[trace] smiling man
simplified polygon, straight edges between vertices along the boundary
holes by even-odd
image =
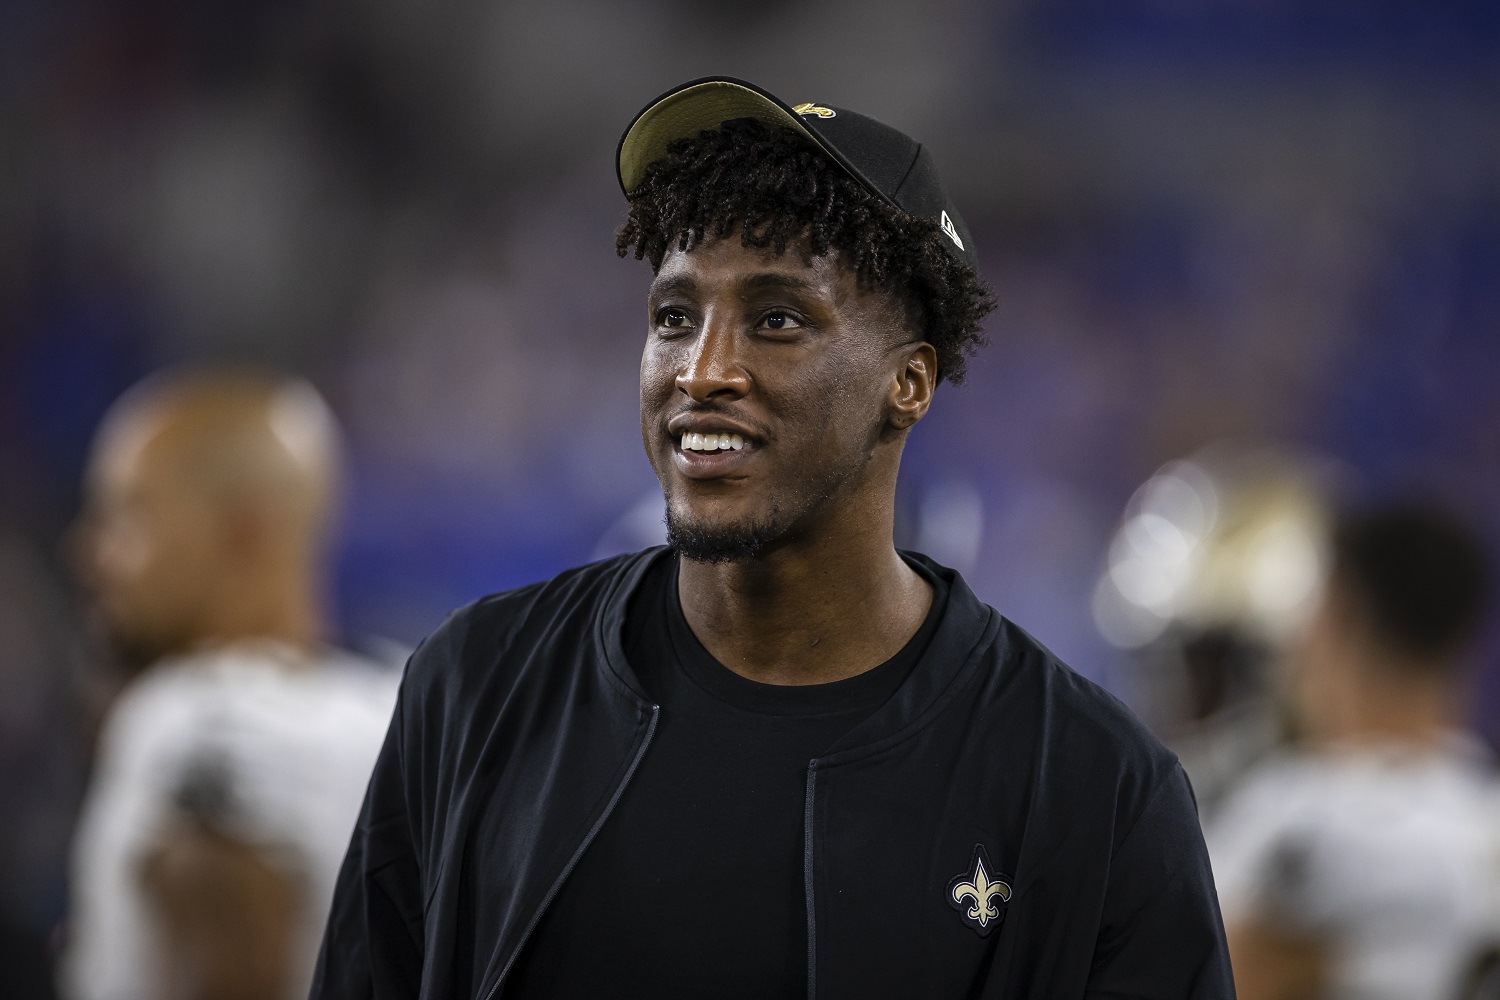
[[[668,546],[588,566],[459,610],[415,653],[344,869],[314,997],[1092,997],[1232,997],[1223,933],[1190,789],[1176,761],[1117,703],[975,597],[957,573],[892,545],[894,491],[902,448],[942,380],[959,381],[988,305],[968,235],[925,150],[910,137],[841,107],[783,102],[739,80],[690,82],[651,103],[623,135],[617,166],[631,209],[616,246],[653,266],[640,378],[642,438],[667,500]]]

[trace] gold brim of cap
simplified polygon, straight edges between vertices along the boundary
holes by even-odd
[[[648,166],[665,155],[669,145],[678,139],[697,136],[701,131],[715,129],[728,120],[751,117],[768,125],[783,125],[793,127],[815,142],[816,138],[796,117],[771,99],[751,88],[726,80],[711,80],[684,88],[661,99],[641,113],[622,139],[617,165],[620,182],[627,195],[632,194],[642,181]]]

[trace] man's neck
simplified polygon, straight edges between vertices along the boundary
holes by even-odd
[[[225,599],[212,602],[201,624],[200,641],[218,644],[255,640],[271,640],[301,649],[314,648],[327,638],[326,618],[322,611],[324,605],[310,575],[302,574],[288,574],[267,579],[250,578],[242,580]]]
[[[679,597],[687,622],[709,653],[728,668],[751,680],[782,685],[802,685],[832,682],[860,674],[894,656],[919,629],[931,606],[932,587],[895,552],[888,527],[849,539],[823,534],[820,542],[786,545],[753,559],[715,565],[682,558],[679,573]]]
[[[1397,743],[1416,745],[1437,745],[1442,743],[1458,721],[1455,686],[1441,679],[1446,674],[1425,664],[1414,665],[1397,662],[1371,662],[1380,654],[1373,649],[1345,691],[1339,692],[1337,709],[1327,712],[1325,737],[1338,744]]]

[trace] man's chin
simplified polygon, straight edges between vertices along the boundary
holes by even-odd
[[[128,677],[132,677],[174,652],[174,644],[144,632],[121,627],[102,614],[94,613],[89,623],[95,639],[106,651],[116,667]]]
[[[673,513],[669,504],[666,522],[668,544],[678,551],[682,557],[694,561],[715,564],[722,564],[747,561],[759,555],[780,536],[781,531],[773,519],[762,523],[712,524]]]
[[[172,650],[164,644],[131,638],[112,637],[109,646],[112,657],[119,667],[128,676],[133,676],[144,671],[157,662],[171,655]]]

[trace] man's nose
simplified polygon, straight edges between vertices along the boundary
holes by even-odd
[[[677,388],[696,402],[702,403],[714,399],[737,399],[746,395],[750,387],[750,378],[738,358],[739,339],[732,323],[709,316],[676,378]]]

